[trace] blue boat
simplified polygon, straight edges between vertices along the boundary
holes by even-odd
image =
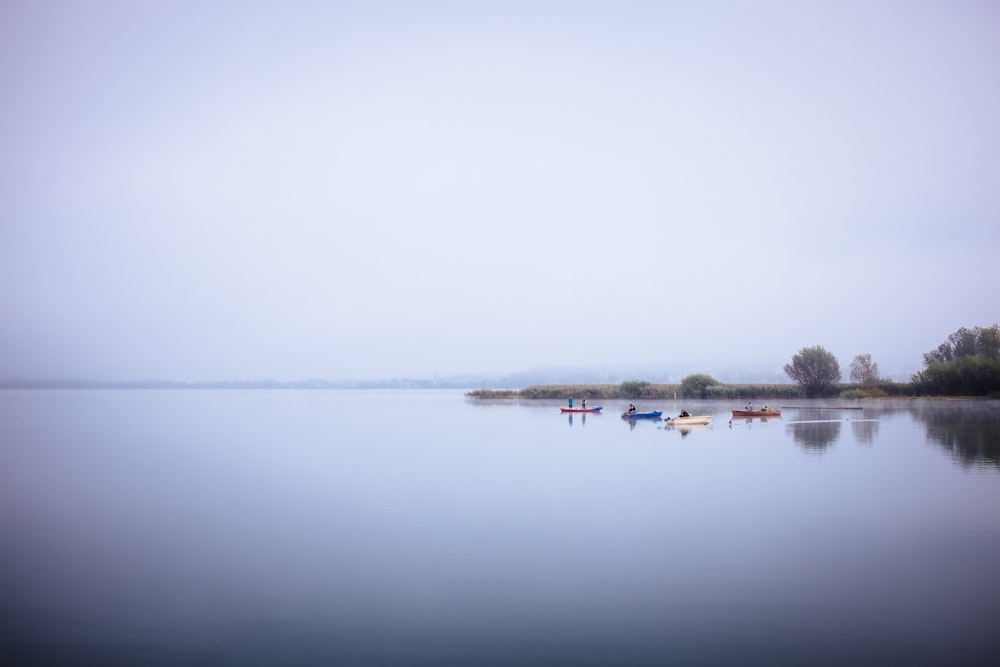
[[[658,419],[662,416],[662,411],[638,412],[630,413],[626,411],[621,414],[622,419]]]

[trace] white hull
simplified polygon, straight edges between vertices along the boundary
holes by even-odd
[[[668,418],[665,420],[668,424],[680,426],[685,425],[705,425],[710,424],[712,417],[710,416],[689,416],[687,417],[678,417]]]

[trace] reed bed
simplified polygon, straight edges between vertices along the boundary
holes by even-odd
[[[493,399],[566,399],[570,397],[577,399],[663,400],[679,398],[726,399],[751,400],[805,397],[805,392],[799,385],[785,384],[718,384],[703,388],[699,395],[686,395],[680,384],[663,384],[640,381],[627,381],[620,384],[592,384],[536,385],[517,390],[478,389],[467,393],[470,398]]]

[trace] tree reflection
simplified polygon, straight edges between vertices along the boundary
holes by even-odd
[[[802,423],[796,423],[790,424],[793,438],[797,443],[807,449],[818,450],[823,450],[836,442],[840,435],[841,422],[837,421]]]
[[[963,402],[953,406],[947,405],[922,404],[911,407],[912,415],[926,427],[928,441],[940,446],[952,456],[956,462],[965,467],[985,466],[1000,469],[1000,421],[997,417],[997,407],[995,402],[976,404]]]
[[[879,421],[874,419],[859,420],[851,421],[851,426],[852,432],[857,441],[863,444],[871,445],[878,434]]]

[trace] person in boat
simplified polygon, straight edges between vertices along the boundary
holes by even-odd
[[[753,410],[752,406],[752,402],[748,402],[745,408],[746,411],[751,411]]]
[[[769,409],[767,404],[765,404],[761,410],[762,412],[766,412]]]
[[[584,397],[581,402],[581,405],[582,409],[586,409],[586,400]]]
[[[636,412],[636,408],[634,404],[630,403],[629,402],[628,413],[632,414]]]
[[[573,407],[573,399],[571,396],[568,400],[568,405],[569,409],[572,409]]]
[[[689,413],[685,410],[683,408],[679,415],[679,417],[686,417],[690,416]]]

